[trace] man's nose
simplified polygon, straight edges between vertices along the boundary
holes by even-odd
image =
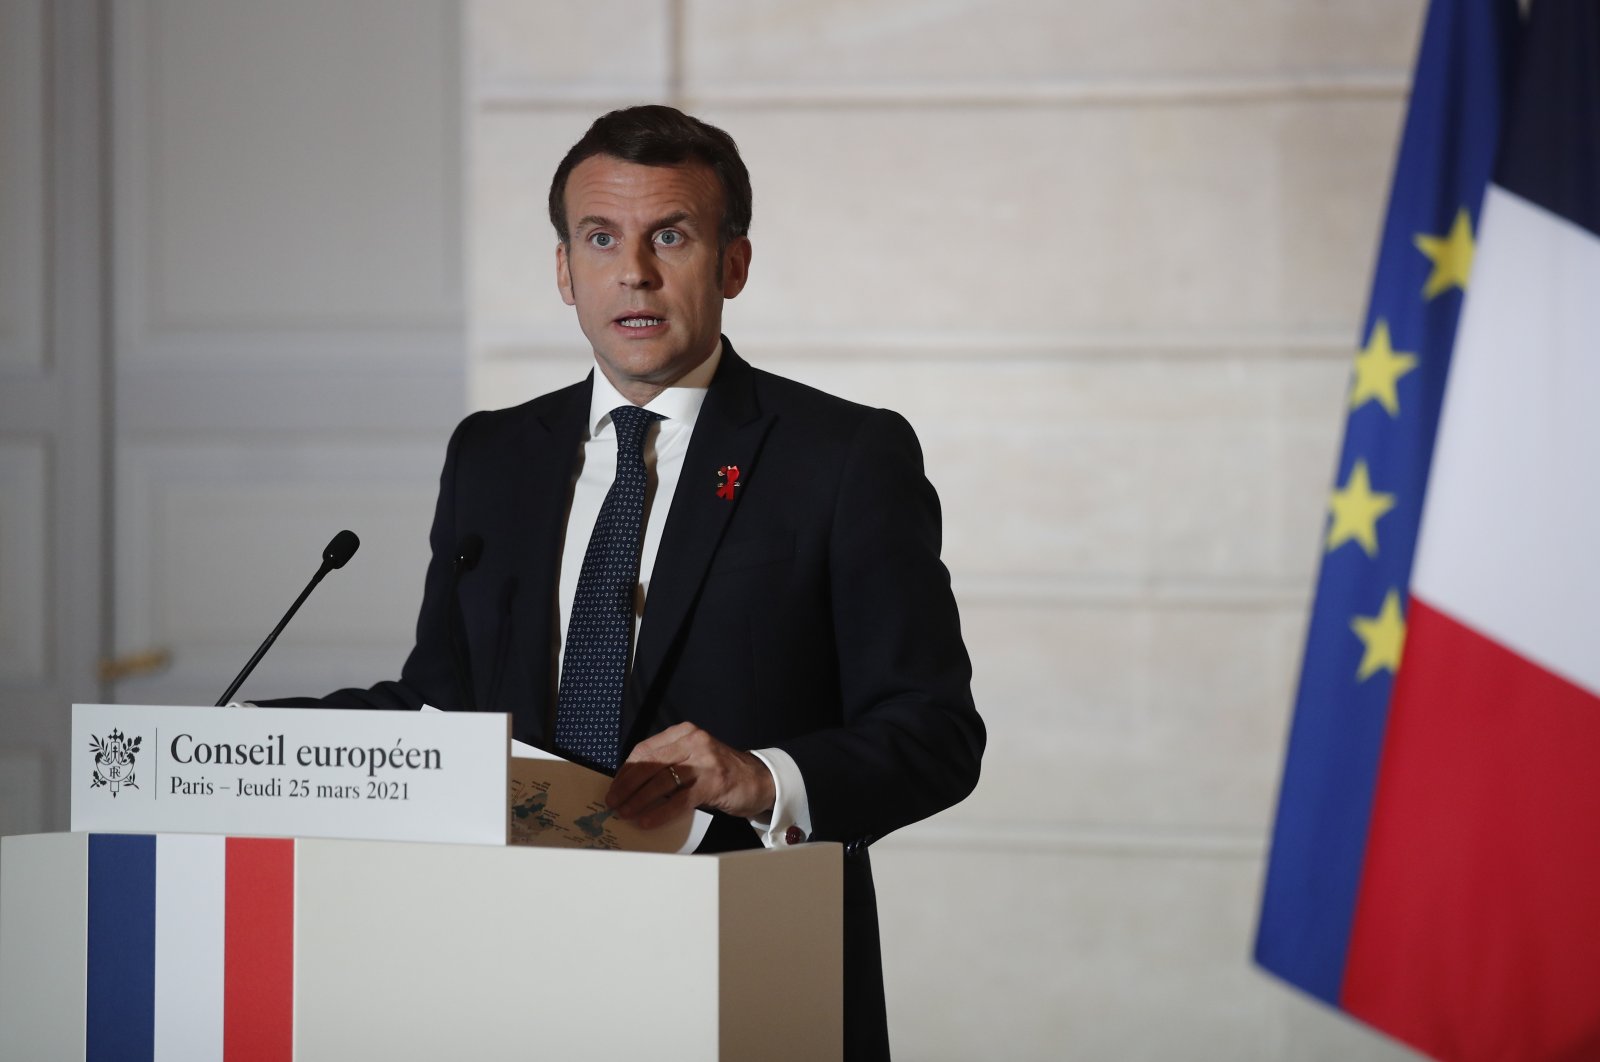
[[[658,286],[660,278],[651,243],[647,241],[634,241],[624,251],[620,281],[624,287],[636,289],[648,289]]]

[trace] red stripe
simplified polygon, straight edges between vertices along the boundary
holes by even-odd
[[[1483,1060],[1600,1058],[1600,698],[1532,663],[1412,597],[1403,665],[1395,685],[1342,996],[1348,1011],[1443,1060]]]
[[[226,844],[226,878],[224,1024],[224,1059],[228,1062],[290,1062],[292,1055],[293,999],[294,842],[288,839],[228,838]]]

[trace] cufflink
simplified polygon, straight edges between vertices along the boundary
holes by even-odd
[[[785,844],[790,845],[800,844],[806,841],[806,833],[796,825],[792,825],[785,830],[784,838]]]

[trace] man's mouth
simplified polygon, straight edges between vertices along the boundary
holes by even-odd
[[[642,329],[656,326],[664,323],[664,319],[652,316],[630,316],[618,319],[616,323],[625,328],[633,328]]]

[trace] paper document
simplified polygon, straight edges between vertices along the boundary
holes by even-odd
[[[681,853],[694,852],[712,821],[708,813],[694,809],[654,829],[644,830],[615,816],[604,800],[612,778],[524,742],[513,740],[509,768],[510,844]],[[422,711],[440,711],[425,704]]]

